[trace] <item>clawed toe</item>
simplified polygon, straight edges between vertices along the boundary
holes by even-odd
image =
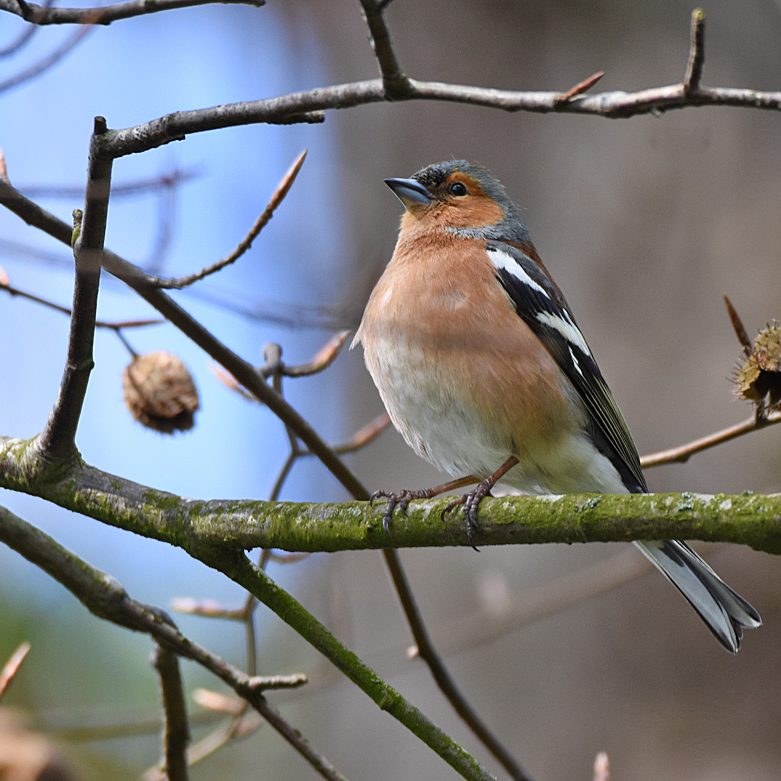
[[[385,511],[383,517],[383,529],[388,533],[394,513],[397,507],[401,513],[406,515],[409,503],[412,499],[419,498],[426,498],[426,491],[414,491],[405,489],[398,492],[393,492],[382,490],[375,491],[370,498],[370,505],[374,504],[375,500],[382,498],[387,500]]]
[[[467,539],[470,546],[477,550],[473,542],[474,534],[479,529],[478,516],[479,505],[486,496],[490,496],[494,481],[489,478],[478,483],[473,490],[464,494],[447,505],[442,513],[443,517],[449,513],[458,506],[462,506],[467,528]]]

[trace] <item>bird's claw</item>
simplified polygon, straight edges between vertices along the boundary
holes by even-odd
[[[401,513],[406,515],[410,501],[417,498],[426,498],[428,494],[424,491],[418,491],[405,489],[397,492],[393,492],[382,490],[374,491],[370,498],[370,506],[373,506],[375,500],[382,498],[387,500],[385,511],[383,517],[383,528],[385,532],[389,532],[394,512],[398,508]]]
[[[467,540],[469,544],[474,550],[478,550],[473,541],[475,533],[479,529],[478,516],[478,509],[480,504],[485,497],[491,495],[491,489],[495,482],[489,478],[478,483],[475,488],[459,497],[448,504],[442,512],[443,517],[459,506],[463,506],[464,517],[466,521],[467,531]]]

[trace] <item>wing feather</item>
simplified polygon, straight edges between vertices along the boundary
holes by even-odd
[[[539,265],[518,248],[504,242],[492,241],[486,244],[487,253],[496,270],[497,279],[507,292],[518,314],[538,337],[572,384],[581,399],[588,418],[588,429],[595,446],[608,458],[618,471],[628,491],[644,493],[647,489],[636,448],[623,417],[601,372],[562,294]]]

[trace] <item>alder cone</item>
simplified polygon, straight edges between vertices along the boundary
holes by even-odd
[[[138,356],[125,368],[123,375],[124,397],[127,406],[133,417],[146,427],[168,434],[191,429],[194,424],[194,413],[199,407],[199,397],[192,378],[183,362],[173,354],[163,351],[159,351]]]

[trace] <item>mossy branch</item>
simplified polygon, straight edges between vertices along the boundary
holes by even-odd
[[[366,549],[468,545],[465,525],[458,511],[442,516],[448,499],[412,502],[408,516],[397,516],[389,532],[382,530],[382,505],[373,508],[366,502],[320,503],[269,502],[254,500],[189,500],[118,477],[79,462],[43,478],[37,466],[37,442],[0,437],[0,487],[31,494],[116,527],[181,547],[197,557],[202,550],[217,548],[233,549],[276,548],[291,551],[336,551]],[[473,538],[476,545],[600,542],[677,538],[738,543],[769,553],[781,554],[781,495],[737,494],[568,495],[553,497],[504,497],[485,500],[480,509],[480,528]]]

